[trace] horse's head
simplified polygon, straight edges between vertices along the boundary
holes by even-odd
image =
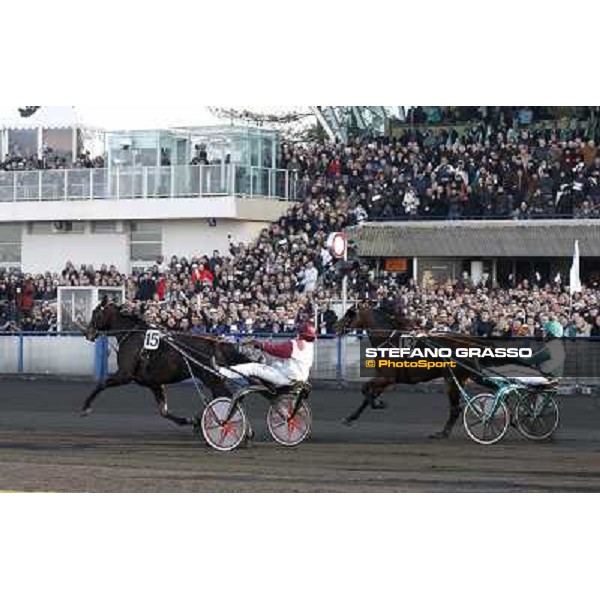
[[[363,329],[369,329],[370,320],[367,317],[367,313],[364,307],[360,306],[351,306],[342,318],[336,322],[334,328],[337,334],[342,335],[346,330]]]
[[[86,329],[86,339],[89,341],[93,341],[97,338],[99,333],[113,329],[118,313],[118,308],[115,304],[109,303],[107,295],[105,295],[99,305],[94,310],[90,321]]]

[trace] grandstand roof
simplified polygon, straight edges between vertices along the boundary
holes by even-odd
[[[579,239],[581,256],[600,256],[600,229],[594,221],[588,220],[557,221],[542,220],[538,221],[498,221],[387,223],[366,223],[350,229],[350,237],[357,242],[360,256],[369,257],[441,257],[445,258],[462,257],[564,257],[573,255],[574,240]]]
[[[383,133],[386,121],[390,117],[400,118],[404,116],[404,106],[310,106],[313,112],[331,140],[338,139],[346,141],[350,131],[378,133]]]
[[[62,128],[85,128],[75,108],[71,106],[41,106],[34,114],[29,117],[22,117],[16,107],[8,111],[4,111],[0,113],[0,128],[13,129],[36,129],[39,127],[51,129]]]

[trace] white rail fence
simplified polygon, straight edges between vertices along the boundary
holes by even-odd
[[[116,355],[113,345],[104,341],[90,343],[82,335],[64,334],[0,334],[0,375],[43,375],[89,377],[100,379],[117,370]],[[343,340],[330,338],[317,340],[313,375],[314,379],[329,380],[359,377],[359,365],[360,343],[357,338],[347,338]],[[104,357],[108,352],[108,362]]]

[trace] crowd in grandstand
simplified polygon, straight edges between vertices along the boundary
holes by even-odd
[[[519,129],[518,124],[500,122],[497,126],[482,121],[454,128],[404,129],[398,137],[357,138],[345,143],[323,142],[312,147],[284,146],[282,167],[299,170],[302,191],[308,197],[326,196],[333,201],[346,200],[352,209],[354,222],[366,219],[462,218],[504,218],[523,219],[561,216],[583,218],[600,217],[600,156],[595,139],[581,129]]]
[[[476,286],[470,285],[468,278],[459,281],[421,286],[399,284],[393,275],[388,275],[379,282],[377,293],[385,305],[389,299],[400,298],[400,302],[392,303],[396,310],[401,310],[423,330],[445,330],[479,336],[520,337],[540,337],[551,325],[555,336],[576,337],[600,336],[600,289],[593,285],[571,296],[562,284],[534,285],[527,280],[508,288],[493,287],[482,283]]]
[[[4,157],[0,162],[0,171],[27,171],[44,169],[91,168],[104,168],[104,158],[101,156],[92,157],[90,152],[84,152],[78,156],[74,161],[65,153],[56,152],[51,148],[44,145],[40,154],[28,154],[15,149]]]
[[[579,217],[600,217],[600,157],[595,140],[579,128],[519,129],[532,115],[504,110],[484,120],[450,128],[405,129],[395,138],[352,139],[347,143],[318,142],[311,145],[282,145],[281,168],[297,169],[302,200],[249,244],[231,242],[229,254],[161,259],[141,275],[119,274],[114,267],[76,267],[69,263],[60,274],[31,275],[0,272],[0,329],[44,330],[56,328],[56,288],[63,285],[125,286],[132,309],[142,312],[148,320],[170,328],[195,332],[236,333],[284,333],[294,330],[299,322],[319,312],[321,330],[330,332],[335,316],[329,304],[339,296],[339,278],[325,242],[329,233],[367,219],[498,217],[521,219],[544,216],[573,215]],[[418,287],[385,272],[379,277],[367,268],[352,276],[350,294],[382,302],[389,298],[403,298],[404,309],[424,327],[448,327],[454,331],[500,335],[535,335],[547,321],[557,322],[565,335],[599,335],[600,290],[590,288],[569,307],[569,296],[559,285],[516,282],[508,289],[496,289],[463,281]],[[81,158],[81,166],[98,166],[88,155]]]
[[[143,314],[147,320],[164,327],[197,333],[238,334],[290,333],[305,319],[313,317],[317,308],[320,333],[332,333],[336,316],[330,305],[336,294],[332,287],[316,286],[312,269],[322,273],[330,267],[308,262],[300,277],[286,269],[285,261],[278,265],[276,260],[259,268],[253,260],[252,250],[238,246],[232,251],[244,253],[249,268],[240,270],[235,256],[221,257],[217,252],[211,257],[187,259],[174,257],[167,263],[161,260],[150,270],[138,276],[125,276],[112,267],[103,266],[98,272],[68,264],[60,274],[23,278],[13,274],[0,273],[0,331],[17,330],[17,319],[23,331],[56,330],[56,289],[58,285],[99,285],[105,287],[125,286],[130,308]],[[395,310],[402,310],[422,329],[446,329],[460,333],[501,336],[538,336],[550,320],[565,337],[600,336],[600,288],[591,285],[573,297],[559,284],[534,285],[526,280],[510,288],[495,288],[484,282],[473,286],[468,278],[456,282],[434,283],[418,286],[393,273],[377,276],[367,269],[363,278],[353,276],[354,292]]]

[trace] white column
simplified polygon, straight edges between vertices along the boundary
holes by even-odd
[[[148,167],[143,167],[143,198],[146,199],[148,195]]]
[[[287,168],[285,171],[285,198],[287,201],[290,197],[289,188],[290,179],[289,178],[289,171]]]
[[[227,191],[227,193],[232,196],[235,192],[235,176],[234,174],[235,170],[235,166],[234,164],[230,162],[230,164],[226,166],[228,170],[227,174],[228,178],[229,188]]]
[[[483,274],[483,261],[471,261],[470,270],[471,281],[474,285],[478,285],[481,282]]]
[[[347,282],[348,276],[344,275],[342,283],[342,314],[345,315],[347,311]],[[343,259],[346,263],[348,259],[348,253],[347,242],[346,240],[346,244]]]
[[[43,131],[42,127],[38,127],[37,134],[37,142],[38,152],[37,150],[38,159],[42,158],[43,136]]]
[[[417,286],[419,284],[418,273],[418,261],[417,257],[413,257],[413,278]]]
[[[267,173],[268,189],[267,194],[269,198],[272,198],[274,194],[273,193],[273,186],[272,184],[273,180],[273,176],[276,176],[276,172],[275,170],[271,168],[267,168]]]
[[[76,161],[77,155],[77,129],[73,127],[72,134],[72,162]]]
[[[346,363],[347,351],[346,336],[341,336],[341,362],[340,371],[342,379],[345,379],[346,375]],[[347,311],[347,302],[348,276],[347,274],[343,276],[342,287],[342,315],[345,316]],[[345,249],[343,259],[346,263],[348,259],[348,251],[347,238],[346,240]]]

